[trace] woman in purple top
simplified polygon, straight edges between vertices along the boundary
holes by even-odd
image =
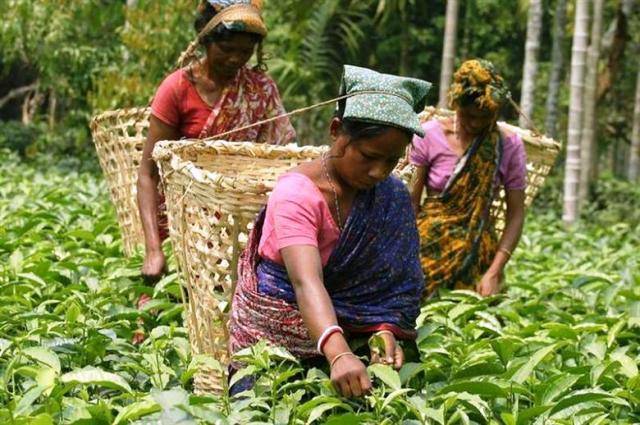
[[[434,119],[422,124],[426,136],[414,138],[409,161],[418,167],[417,180],[412,190],[412,201],[418,216],[418,226],[421,238],[421,261],[426,280],[426,291],[428,296],[441,287],[452,289],[474,289],[484,297],[497,293],[503,280],[503,270],[519,240],[524,222],[524,207],[526,180],[526,157],[523,143],[518,135],[499,130],[497,124],[498,112],[509,94],[502,80],[490,62],[482,60],[471,60],[464,63],[456,73],[450,91],[450,103],[456,114],[443,120]],[[506,193],[506,222],[502,238],[497,239],[490,213],[491,203],[502,186]],[[421,206],[422,194],[426,188],[427,196]]]

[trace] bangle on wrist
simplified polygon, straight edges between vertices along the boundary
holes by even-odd
[[[388,334],[395,338],[395,334],[392,331],[385,329],[378,331],[373,334],[375,335],[379,335]]]
[[[316,345],[317,350],[320,355],[324,355],[323,350],[324,345],[331,335],[337,332],[344,334],[343,330],[340,326],[336,325],[332,325],[325,328],[325,329],[319,338],[317,342],[317,347]]]
[[[331,360],[330,365],[330,369],[333,369],[334,366],[337,361],[338,360],[343,357],[346,356],[351,355],[355,356],[354,352],[348,351],[347,352],[343,352],[337,355]]]
[[[512,255],[512,252],[507,249],[503,247],[501,247],[497,250],[500,252],[501,252],[505,253],[510,259]]]

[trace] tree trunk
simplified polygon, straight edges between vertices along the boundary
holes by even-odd
[[[566,224],[572,224],[577,221],[579,212],[578,197],[578,188],[580,173],[580,136],[583,114],[583,97],[585,64],[588,35],[589,13],[589,0],[576,0],[575,22],[572,46],[570,87],[570,98],[567,147],[565,168],[564,185],[563,220]]]
[[[9,91],[4,97],[0,98],[0,109],[2,109],[6,104],[12,100],[21,96],[27,95],[35,90],[39,86],[37,81],[33,83],[26,86],[15,88]]]
[[[55,92],[52,88],[49,92],[48,105],[48,125],[50,129],[55,128],[56,119],[57,101],[57,97]]]
[[[452,77],[455,59],[457,27],[459,3],[458,0],[447,0],[446,18],[442,62],[441,74],[439,92],[439,99],[438,106],[442,108],[447,106],[448,102],[448,92]]]
[[[138,3],[138,0],[126,0],[126,8],[129,10],[131,10],[137,7]],[[125,21],[125,29],[129,27],[129,22],[127,18]]]
[[[628,21],[634,9],[636,0],[622,0],[618,8],[614,25],[608,32],[606,43],[608,52],[608,61],[607,65],[600,74],[598,78],[598,88],[597,97],[598,101],[602,100],[611,88],[620,69],[623,63],[623,58],[627,43],[630,37],[628,31],[629,24]]]
[[[22,122],[24,125],[28,125],[32,123],[37,112],[44,99],[44,97],[40,91],[38,86],[36,86],[35,90],[29,93],[26,97],[23,103],[22,108]]]
[[[597,128],[596,105],[598,68],[598,64],[600,55],[600,44],[602,32],[602,24],[604,0],[594,0],[593,7],[593,17],[590,41],[587,60],[587,75],[585,80],[584,103],[584,113],[581,140],[581,146],[580,150],[581,158],[579,192],[579,202],[583,203],[587,200],[592,174],[592,166],[597,144],[595,143]]]
[[[132,10],[136,8],[138,4],[138,0],[126,0],[126,5],[127,11]],[[130,28],[129,16],[126,13],[125,15],[124,32],[126,33]],[[125,63],[129,61],[131,56],[129,50],[125,48],[123,54],[123,58]]]
[[[519,125],[524,128],[529,127],[529,120],[525,117],[532,118],[535,102],[535,89],[538,66],[538,53],[540,45],[540,38],[542,23],[542,0],[530,0],[529,4],[525,50],[525,56],[523,70],[523,78],[520,108],[524,116],[520,116]]]
[[[545,123],[545,129],[547,134],[552,138],[556,139],[558,135],[557,127],[558,117],[558,100],[560,88],[563,79],[564,61],[564,48],[565,32],[567,16],[567,0],[557,0],[554,21],[554,26],[552,50],[552,68],[550,73],[546,105],[546,109],[547,113]]]
[[[637,181],[640,176],[640,70],[637,76],[634,112],[633,119],[633,126],[630,149],[628,172],[627,173],[628,179],[633,182]]]

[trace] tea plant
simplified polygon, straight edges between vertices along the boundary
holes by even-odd
[[[556,213],[540,208],[530,211],[526,231],[508,271],[506,293],[485,299],[466,291],[445,292],[425,304],[418,319],[418,336],[415,347],[407,347],[408,361],[399,372],[381,364],[368,366],[375,383],[372,393],[361,399],[342,399],[330,385],[326,367],[306,368],[282,349],[261,343],[238,354],[237,359],[247,365],[230,382],[251,374],[257,378],[253,389],[233,397],[194,395],[191,380],[199,365],[222,368],[214,359],[190,355],[177,274],[169,274],[153,290],[143,284],[138,275],[141,258],[123,259],[115,216],[98,170],[78,171],[80,163],[22,162],[15,156],[2,151],[0,161],[0,424],[210,423],[223,424],[505,424],[640,424],[640,254],[640,222],[637,215],[640,189],[610,180],[598,189],[598,202],[590,206],[584,223],[571,231],[562,228]],[[132,307],[140,293],[149,293],[154,298],[141,312]],[[143,328],[147,337],[140,346],[131,344],[133,333]]]

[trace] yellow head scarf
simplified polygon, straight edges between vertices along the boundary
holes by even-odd
[[[473,99],[474,103],[480,108],[495,112],[503,105],[510,95],[509,91],[505,84],[503,79],[497,72],[494,66],[489,60],[469,60],[464,62],[454,75],[454,80],[450,88],[449,95],[449,102],[451,107],[455,109],[460,106],[461,100],[465,98]]]

